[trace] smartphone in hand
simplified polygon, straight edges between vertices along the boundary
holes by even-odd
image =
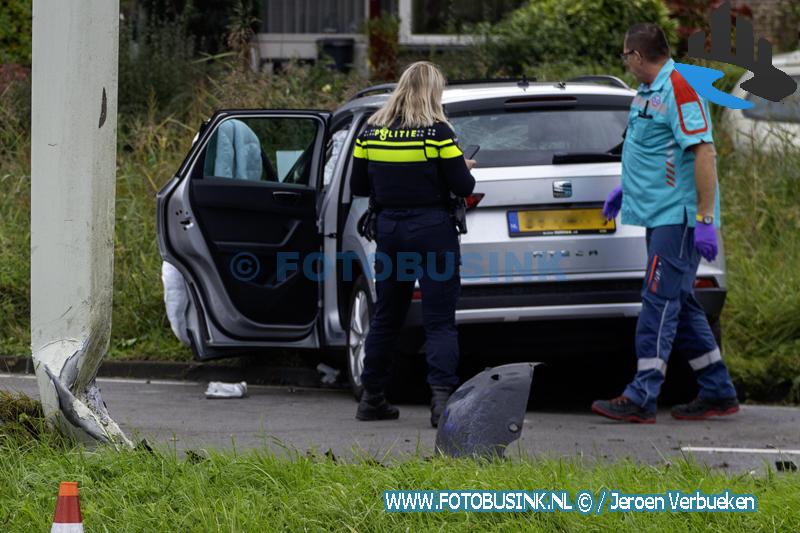
[[[478,145],[469,145],[464,148],[463,152],[465,159],[474,159],[475,155],[476,155],[480,148],[480,146]]]

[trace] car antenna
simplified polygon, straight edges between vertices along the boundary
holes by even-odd
[[[525,74],[522,74],[521,80],[518,81],[517,85],[524,90],[528,88],[530,84]]]
[[[566,82],[564,81],[560,81],[556,83],[556,86],[561,89],[565,89],[566,87]]]

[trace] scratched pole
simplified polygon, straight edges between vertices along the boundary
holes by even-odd
[[[33,7],[31,243],[31,346],[42,404],[49,421],[64,432],[82,440],[92,439],[124,446],[131,444],[106,410],[94,377],[109,347],[112,307],[113,255],[116,148],[119,11],[119,0],[34,0]]]

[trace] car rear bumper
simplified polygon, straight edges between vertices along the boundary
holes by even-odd
[[[462,285],[462,293],[456,310],[456,319],[458,324],[477,323],[495,323],[537,320],[622,317],[637,317],[641,308],[641,280],[597,280],[574,282],[556,282],[497,285]],[[709,316],[720,316],[724,304],[727,290],[718,288],[695,290],[696,297]],[[415,300],[411,305],[406,322],[406,326],[419,326],[423,325],[421,301]]]

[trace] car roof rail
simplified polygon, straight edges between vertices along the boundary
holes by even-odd
[[[535,82],[537,81],[535,77],[528,78],[524,75],[520,77],[510,78],[483,78],[448,80],[447,84],[448,86],[481,84],[502,83],[515,83],[522,88],[527,88],[531,82]]]
[[[368,87],[357,92],[354,96],[350,98],[350,101],[366,96],[373,94],[378,94],[389,93],[393,91],[397,85],[397,83],[386,83]]]
[[[630,89],[630,87],[621,79],[615,76],[609,75],[586,75],[575,77],[565,81],[575,83],[577,82],[598,83],[605,83],[617,87],[625,89]]]
[[[448,80],[447,86],[464,85],[488,84],[495,83],[515,83],[523,89],[528,87],[530,83],[537,81],[535,77],[528,78],[524,75],[518,78],[488,78],[482,79],[480,78],[470,79]],[[371,86],[358,91],[355,95],[350,98],[350,101],[366,96],[374,94],[380,94],[392,92],[398,84],[393,82]],[[620,79],[619,82],[625,84]]]

